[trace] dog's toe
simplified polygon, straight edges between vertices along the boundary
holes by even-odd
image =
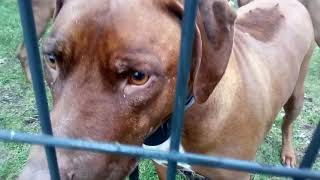
[[[282,153],[282,164],[285,166],[293,168],[296,166],[296,158],[295,153],[291,151],[292,152],[286,152]]]

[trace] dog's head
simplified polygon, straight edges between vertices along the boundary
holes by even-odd
[[[53,94],[54,104],[51,114],[52,123],[55,136],[101,141],[117,142],[135,145],[142,145],[144,139],[160,126],[171,112],[174,100],[181,31],[181,21],[183,14],[183,7],[181,2],[172,0],[137,0],[133,1],[117,0],[106,1],[102,0],[58,0],[54,25],[50,35],[43,45],[44,63],[47,80]],[[235,16],[224,1],[213,2],[200,2],[200,12],[198,16],[194,43],[193,64],[189,83],[197,102],[202,103],[206,101],[225,71],[231,50],[233,37],[233,25]],[[112,155],[57,149],[59,167],[62,179],[121,179],[130,173],[136,164],[136,158]],[[49,176],[43,151],[41,147],[33,147],[28,164],[19,179],[45,179]]]

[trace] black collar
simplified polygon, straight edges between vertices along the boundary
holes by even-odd
[[[144,144],[150,146],[156,146],[161,144],[167,140],[170,136],[171,130],[171,126],[172,112],[168,117],[165,123],[160,126],[154,133],[150,135],[144,140]],[[194,103],[195,102],[194,97],[193,95],[189,95],[189,96],[187,99],[185,106],[185,111],[191,107]]]

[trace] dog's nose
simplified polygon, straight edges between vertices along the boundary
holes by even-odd
[[[35,171],[37,172],[31,171],[25,171],[19,176],[18,180],[51,180],[51,179],[49,171],[45,170],[41,170],[39,171]],[[75,174],[74,171],[67,172],[62,170],[60,170],[60,179],[63,180],[73,180],[75,178]]]
[[[74,176],[75,178],[75,174],[72,170],[71,172],[67,173],[67,180],[73,180]]]
[[[28,170],[30,169],[26,170],[19,176],[18,180],[51,180],[50,175],[48,171],[39,171],[33,172],[35,171],[30,171]]]
[[[42,172],[35,173],[35,174],[34,178],[31,179],[35,180],[50,180],[50,178],[51,180],[50,175],[48,171],[40,171]]]

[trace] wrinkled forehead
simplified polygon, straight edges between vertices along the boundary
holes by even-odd
[[[101,46],[105,47],[108,46],[108,49],[127,48],[136,48],[151,49],[155,51],[175,50],[179,47],[180,29],[179,20],[162,7],[160,1],[152,0],[89,0],[68,0],[57,17],[53,30],[53,34],[71,42],[75,40],[78,45],[81,40],[81,45],[98,47]]]

